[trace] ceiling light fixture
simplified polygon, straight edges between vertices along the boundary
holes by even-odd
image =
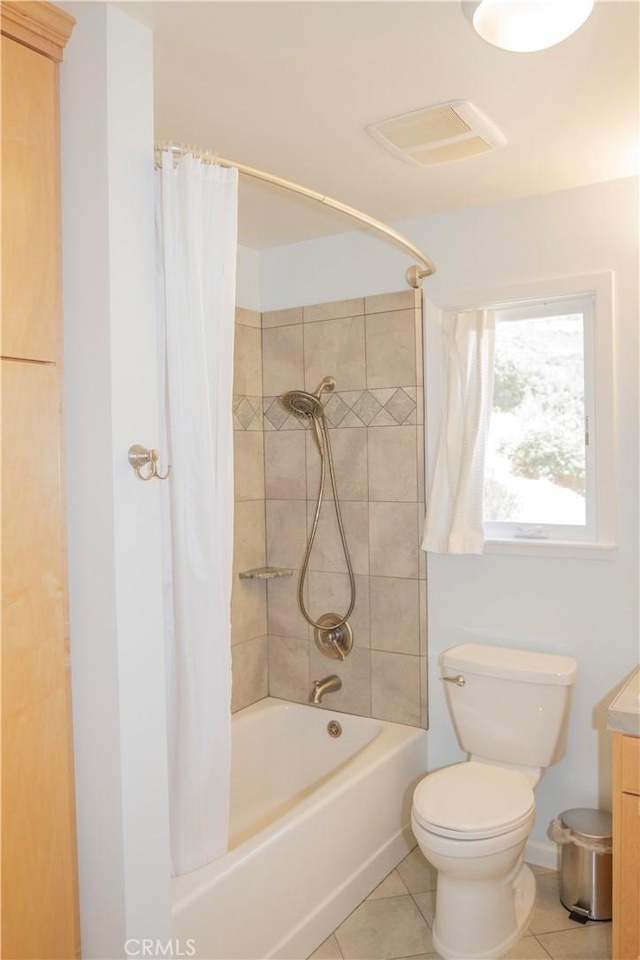
[[[548,48],[560,43],[580,28],[592,12],[595,0],[481,0],[481,2],[463,3],[463,7],[477,33],[486,41],[497,47],[514,52],[532,52]]]

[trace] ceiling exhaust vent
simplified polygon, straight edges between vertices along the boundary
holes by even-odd
[[[468,101],[455,100],[385,120],[368,126],[367,132],[384,147],[404,160],[422,166],[426,166],[466,159],[492,150],[505,144],[507,139],[496,126]]]

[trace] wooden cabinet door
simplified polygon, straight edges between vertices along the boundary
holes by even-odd
[[[1,354],[6,357],[55,361],[58,349],[60,298],[60,256],[57,63],[33,50],[3,35],[2,40],[2,315]]]
[[[640,960],[640,796],[629,794],[623,794],[621,799],[620,832],[622,843],[619,882],[618,886],[620,927],[619,954],[614,960]]]
[[[2,956],[4,960],[74,958],[76,912],[74,810],[65,614],[65,576],[63,555],[60,450],[60,418],[57,372],[53,364],[2,360],[2,895]]]

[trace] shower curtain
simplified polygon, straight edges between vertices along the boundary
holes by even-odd
[[[162,450],[167,450],[171,469],[170,480],[162,485],[165,634],[168,686],[171,851],[174,875],[186,874],[226,852],[228,837],[230,768],[230,610],[233,546],[233,466],[232,389],[237,229],[237,171],[203,163],[189,154],[176,162],[171,153],[164,152],[157,173],[158,311],[161,378]]]

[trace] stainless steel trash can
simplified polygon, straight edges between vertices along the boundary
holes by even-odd
[[[568,831],[561,847],[561,867],[560,900],[571,913],[571,918],[583,923],[589,920],[607,921],[612,918],[612,815],[604,811],[587,808],[576,808],[564,812],[559,816],[560,825]]]

